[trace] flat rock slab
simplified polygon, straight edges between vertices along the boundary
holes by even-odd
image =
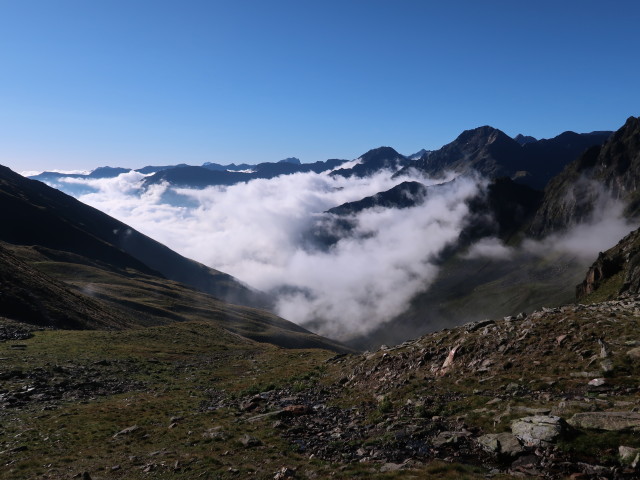
[[[615,431],[631,430],[636,431],[640,430],[640,412],[584,412],[582,413],[577,413],[567,422],[572,426],[577,428],[592,429]]]
[[[548,446],[554,443],[563,435],[565,423],[562,418],[557,416],[541,415],[536,415],[532,416],[526,417],[513,421],[511,426],[513,435],[527,445],[540,446]]]

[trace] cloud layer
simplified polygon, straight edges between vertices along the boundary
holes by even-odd
[[[437,271],[433,260],[447,244],[457,239],[468,212],[465,200],[476,194],[479,186],[478,179],[464,178],[438,189],[438,195],[429,195],[423,204],[407,209],[368,209],[352,218],[354,226],[353,234],[327,249],[312,248],[307,234],[325,211],[333,207],[390,189],[408,178],[391,179],[391,172],[381,172],[369,178],[346,178],[312,173],[294,174],[267,180],[257,180],[228,187],[211,187],[201,190],[172,188],[165,185],[156,185],[144,191],[140,188],[144,175],[135,171],[109,179],[68,179],[69,187],[89,187],[95,191],[78,196],[80,200],[113,216],[186,256],[233,275],[258,289],[274,294],[277,298],[277,312],[285,318],[310,327],[319,333],[343,339],[366,332],[405,309],[412,296],[429,286]],[[426,185],[433,183],[427,179],[419,178]]]
[[[349,218],[354,228],[330,247],[316,248],[309,240],[309,233],[330,208],[387,190],[406,180],[418,180],[429,186],[435,182],[416,176],[392,179],[392,172],[381,172],[369,178],[332,177],[326,174],[302,173],[266,180],[260,179],[227,187],[211,187],[200,190],[154,185],[144,191],[141,187],[144,175],[134,171],[109,179],[67,179],[69,190],[83,191],[79,199],[113,216],[186,256],[234,276],[254,287],[274,295],[279,315],[324,335],[343,340],[367,333],[405,310],[413,297],[430,286],[439,271],[435,260],[445,247],[457,240],[468,219],[467,200],[476,195],[485,183],[479,178],[462,177],[429,191],[423,204],[403,209],[367,209]],[[551,237],[541,242],[526,241],[517,252],[494,238],[483,239],[470,248],[467,256],[509,260],[522,249],[541,256],[550,250],[571,252],[584,258],[586,266],[598,251],[610,247],[632,228],[621,219],[619,207],[604,204],[596,213],[607,212],[563,235]]]

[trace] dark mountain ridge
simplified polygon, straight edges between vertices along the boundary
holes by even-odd
[[[269,312],[247,306],[270,302],[266,296],[243,285],[232,277],[185,258],[118,221],[38,181],[26,179],[5,167],[0,167],[0,217],[3,227],[0,231],[0,316],[38,326],[70,329],[121,329],[134,327],[166,325],[176,322],[191,321],[209,322],[214,326],[256,341],[292,348],[323,348],[338,351],[349,350],[337,342],[318,336]]]
[[[608,139],[602,146],[594,145],[572,162],[558,175],[549,182],[542,204],[529,230],[530,234],[536,237],[541,237],[567,228],[578,223],[590,220],[598,206],[602,207],[611,200],[620,202],[625,207],[625,215],[629,218],[637,217],[640,211],[640,118],[630,117],[623,126],[612,135]]]
[[[167,278],[181,282],[230,302],[254,306],[268,306],[268,301],[263,295],[245,286],[230,276],[183,257],[165,246],[101,212],[80,202],[73,198],[40,182],[25,178],[0,165],[0,220],[4,226],[0,233],[0,240],[17,245],[40,245],[51,249],[75,253],[114,268],[125,270],[129,268],[149,274],[159,273]]]
[[[579,134],[572,132],[565,132],[551,139],[525,142],[521,143],[511,138],[501,131],[489,126],[485,126],[465,131],[452,142],[435,151],[430,152],[396,174],[401,176],[409,168],[414,168],[432,177],[437,177],[448,171],[467,173],[474,171],[493,179],[506,176],[535,189],[542,190],[553,176],[560,172],[565,165],[574,159],[590,146],[601,144],[607,139],[611,132],[594,132],[586,134]]]
[[[290,161],[273,163],[263,163],[253,166],[244,165],[240,167],[250,167],[245,171],[215,170],[205,167],[189,166],[162,170],[146,178],[143,183],[144,187],[165,182],[175,186],[198,188],[210,186],[228,186],[256,179],[270,179],[282,175],[311,172],[320,173],[334,169],[344,162],[343,160],[331,159],[323,162],[319,161],[314,163],[298,164]]]
[[[382,170],[388,170],[397,171],[413,162],[392,148],[383,146],[368,151],[359,158],[359,163],[349,168],[342,168],[334,170],[330,175],[335,176],[342,176],[346,178],[353,176],[362,178]]]

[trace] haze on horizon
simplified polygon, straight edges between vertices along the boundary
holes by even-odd
[[[526,5],[519,2],[473,2],[363,1],[308,3],[278,0],[273,2],[172,1],[98,2],[36,0],[28,2],[0,2],[0,163],[15,170],[90,169],[106,165],[138,168],[148,164],[257,163],[295,156],[306,162],[338,158],[352,159],[374,147],[386,144],[407,155],[424,148],[435,149],[455,138],[463,130],[489,124],[512,136],[521,133],[543,139],[570,129],[581,132],[613,129],[639,110],[640,65],[635,61],[640,5],[636,2],[619,2],[611,8],[594,1],[540,2]]]

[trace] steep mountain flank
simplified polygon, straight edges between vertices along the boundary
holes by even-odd
[[[495,236],[505,241],[509,240],[512,236],[520,233],[523,227],[532,219],[540,204],[542,197],[542,193],[527,186],[519,184],[507,177],[502,177],[495,180],[488,185],[485,191],[480,194],[469,202],[471,215],[467,226],[460,235],[461,245],[467,245],[483,237]]]
[[[40,326],[70,329],[121,329],[131,327],[166,325],[178,322],[201,321],[249,339],[290,348],[323,348],[336,351],[348,351],[344,346],[314,334],[305,329],[263,310],[224,302],[199,290],[167,278],[115,245],[122,235],[128,251],[144,250],[143,261],[149,256],[153,264],[166,271],[176,267],[183,276],[195,271],[206,276],[218,292],[255,294],[231,277],[184,258],[160,244],[130,229],[125,225],[39,182],[26,179],[3,167],[0,171],[0,219],[4,227],[0,232],[0,316]]]
[[[640,118],[630,117],[622,127],[610,137],[604,145],[592,147],[570,164],[550,182],[546,189],[542,205],[532,223],[530,233],[535,236],[541,237],[570,226],[591,219],[598,208],[609,209],[611,200],[619,201],[625,208],[625,216],[635,218],[640,212]]]
[[[598,258],[589,269],[584,281],[576,287],[576,295],[579,301],[598,301],[615,299],[621,295],[637,295],[640,291],[640,229],[632,232],[624,238],[615,246],[603,253],[599,254]]]
[[[21,260],[7,248],[0,243],[0,315],[34,325],[59,328],[123,328],[136,325],[136,319],[131,315],[109,307],[103,303],[90,297],[74,291],[72,287],[44,273]]]
[[[25,178],[0,165],[0,217],[3,227],[0,231],[0,240],[17,245],[36,245],[76,254],[107,266],[124,270],[130,268],[148,274],[159,273],[170,279],[181,282],[230,302],[255,306],[267,306],[269,302],[264,296],[243,285],[232,277],[186,258],[124,224],[95,209],[84,204],[71,197],[40,182]]]

